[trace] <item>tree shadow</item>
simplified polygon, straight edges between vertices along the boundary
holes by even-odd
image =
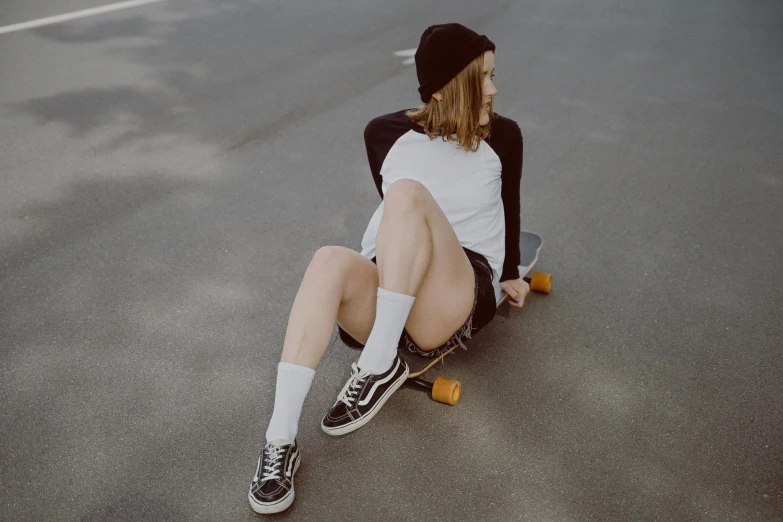
[[[79,138],[113,124],[132,129],[124,131],[123,136],[131,134],[147,135],[151,132],[162,131],[159,124],[167,120],[169,129],[178,128],[175,101],[169,98],[164,92],[144,91],[131,87],[114,87],[110,88],[91,88],[78,91],[65,92],[52,96],[32,99],[9,105],[10,114],[28,114],[35,118],[38,124],[60,123],[66,125],[70,130],[73,137]],[[125,139],[118,138],[125,144]]]
[[[140,211],[144,207],[169,197],[188,186],[192,185],[191,181],[177,180],[151,172],[130,177],[109,180],[90,179],[77,181],[68,185],[67,190],[55,201],[27,202],[21,212],[27,226],[26,232],[16,240],[7,241],[0,255],[0,280],[22,267],[31,263],[50,252],[86,237]]]

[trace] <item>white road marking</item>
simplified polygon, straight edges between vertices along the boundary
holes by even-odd
[[[410,49],[400,50],[393,53],[396,56],[401,57],[405,57],[406,59],[402,61],[402,65],[410,65],[415,63],[415,59],[414,55],[418,48],[412,48]]]
[[[0,27],[0,34],[8,33],[60,23],[72,20],[135,7],[165,1],[163,0],[131,0],[103,6],[73,12],[10,25]]]
[[[408,49],[396,51],[393,53],[395,56],[402,57],[409,57],[414,56],[417,49],[418,48],[411,48],[413,49]]]

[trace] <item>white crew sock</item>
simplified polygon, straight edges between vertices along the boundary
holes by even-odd
[[[362,352],[357,365],[361,369],[372,374],[382,374],[390,368],[397,353],[397,346],[404,327],[415,299],[414,296],[391,292],[379,287],[377,293],[377,300],[375,321],[367,342]]]
[[[315,370],[307,367],[284,362],[280,362],[278,368],[274,409],[266,434],[267,442],[277,441],[278,442],[293,443],[297,435],[299,419],[304,401],[311,385]]]

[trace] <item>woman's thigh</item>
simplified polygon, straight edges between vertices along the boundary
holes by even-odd
[[[419,192],[417,199],[420,203],[431,233],[432,253],[430,264],[419,289],[405,327],[409,335],[422,350],[435,349],[449,340],[452,336],[468,319],[473,309],[475,294],[475,276],[469,260],[445,214],[432,196],[423,185],[413,182]]]

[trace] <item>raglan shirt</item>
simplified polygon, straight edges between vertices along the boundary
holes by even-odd
[[[422,183],[430,192],[449,220],[462,246],[485,256],[492,269],[495,283],[519,278],[520,191],[523,145],[521,130],[515,121],[495,114],[491,121],[490,137],[481,141],[478,151],[466,151],[453,142],[446,142],[442,138],[430,139],[422,127],[412,121],[403,110],[375,118],[365,127],[364,136],[370,168],[378,192],[382,199],[391,183],[401,179],[410,179]],[[383,200],[370,220],[362,240],[362,255],[370,259],[375,256],[376,236],[383,212]]]

